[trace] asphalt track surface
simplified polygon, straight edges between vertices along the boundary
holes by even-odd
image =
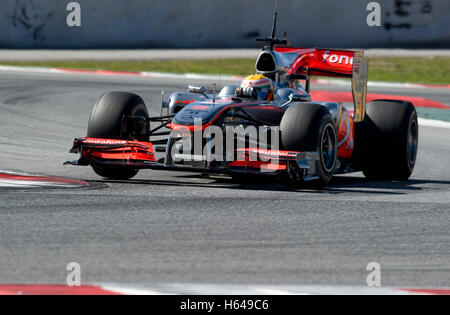
[[[237,184],[225,179],[209,179],[186,173],[142,171],[136,179],[128,182],[105,181],[97,177],[89,168],[62,166],[63,161],[77,158],[68,153],[73,137],[85,135],[88,120],[93,104],[103,92],[115,90],[130,91],[142,95],[154,114],[159,114],[160,90],[168,92],[185,89],[187,82],[181,80],[83,75],[41,74],[0,72],[0,169],[24,171],[91,181],[93,187],[89,189],[16,189],[0,190],[0,283],[64,283],[67,275],[66,266],[71,261],[81,263],[83,283],[105,282],[126,283],[165,283],[366,285],[367,263],[378,262],[382,268],[382,286],[450,287],[450,163],[450,130],[426,127],[420,129],[420,150],[416,170],[410,182],[368,182],[359,174],[338,177],[324,191],[294,190],[273,182]],[[372,89],[372,91],[428,97],[450,105],[450,90],[424,90]]]

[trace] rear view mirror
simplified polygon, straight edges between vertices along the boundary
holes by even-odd
[[[188,92],[191,93],[198,94],[202,94],[202,95],[206,94],[207,90],[204,86],[197,86],[189,85],[188,88]]]
[[[290,102],[301,102],[310,101],[311,99],[310,95],[305,95],[294,93],[293,93],[289,95],[289,98]]]

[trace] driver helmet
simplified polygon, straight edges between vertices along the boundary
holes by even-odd
[[[256,75],[251,75],[246,78],[242,81],[240,89],[242,94],[250,94],[254,98],[259,100],[263,100],[272,101],[274,98],[274,90],[275,90],[273,82],[270,78],[259,74],[254,74]]]

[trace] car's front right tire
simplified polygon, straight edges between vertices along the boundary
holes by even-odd
[[[317,152],[319,160],[316,163],[316,174],[319,178],[306,184],[308,187],[320,189],[329,183],[333,176],[338,158],[336,125],[328,109],[324,106],[320,104],[308,103],[299,103],[297,104],[292,104],[285,112],[280,125],[281,141],[283,150],[305,152]],[[299,184],[305,184],[300,180]],[[291,184],[298,184],[294,182]]]

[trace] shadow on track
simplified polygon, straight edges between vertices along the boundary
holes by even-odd
[[[176,175],[177,180],[138,179],[125,181],[109,180],[93,181],[100,183],[138,185],[151,185],[206,188],[227,189],[271,191],[308,193],[319,194],[342,194],[347,193],[401,195],[413,192],[418,192],[423,190],[425,185],[450,185],[450,181],[442,181],[413,179],[406,182],[388,181],[368,181],[363,177],[335,176],[327,187],[320,190],[306,188],[296,188],[290,187],[281,182],[259,177],[249,177],[248,179],[237,181],[230,178],[217,176],[211,177],[204,176],[200,174]],[[210,182],[193,182],[193,180],[204,180]]]

